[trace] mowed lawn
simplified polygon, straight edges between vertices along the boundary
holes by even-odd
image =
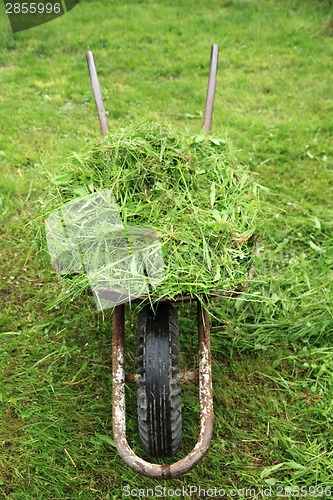
[[[273,498],[306,497],[327,498],[333,495],[333,235],[332,91],[333,49],[333,4],[328,0],[248,0],[82,1],[69,13],[50,23],[13,35],[2,5],[0,21],[0,211],[1,215],[0,406],[0,495],[12,499],[116,499],[126,495],[154,497],[165,487],[164,497],[179,498],[179,489],[195,487],[211,491],[217,488],[216,498],[244,498],[263,498],[263,488]],[[197,134],[201,132],[211,44],[221,47],[212,134],[229,140],[239,161],[249,165],[260,187],[263,207],[258,223],[260,256],[256,261],[257,274],[246,292],[237,298],[212,301],[212,352],[215,423],[210,451],[193,471],[169,482],[154,480],[133,473],[122,461],[113,445],[111,416],[111,312],[98,313],[90,296],[54,305],[64,286],[53,270],[47,256],[36,247],[37,218],[45,196],[60,168],[73,152],[82,153],[100,134],[84,53],[92,49],[97,67],[111,130],[133,122],[152,121]],[[174,460],[184,457],[196,443],[199,420],[198,388],[192,384],[183,387],[183,443]],[[193,369],[197,363],[195,307],[178,306],[181,334],[182,368]],[[140,448],[136,426],[136,386],[127,385],[127,421],[129,442],[137,453],[147,458]],[[126,336],[129,371],[135,370],[136,307],[127,311]],[[192,499],[201,497],[192,489]]]

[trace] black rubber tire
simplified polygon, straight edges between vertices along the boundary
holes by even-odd
[[[177,314],[174,308],[170,304],[159,303],[153,312],[151,306],[146,306],[140,314],[138,328],[138,372],[140,375],[139,386],[137,394],[138,427],[142,447],[151,457],[163,457],[170,456],[176,452],[180,446],[182,431],[181,400],[179,378],[179,330]]]

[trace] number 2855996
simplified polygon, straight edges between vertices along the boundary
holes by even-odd
[[[7,2],[5,5],[7,14],[51,14],[53,13],[58,14],[62,12],[62,7],[60,3],[40,3],[36,2],[36,3],[31,2],[15,3]]]

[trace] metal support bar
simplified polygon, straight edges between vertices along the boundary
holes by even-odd
[[[218,51],[219,49],[217,44],[213,44],[211,50],[210,68],[208,82],[205,107],[203,128],[205,132],[211,132],[212,119],[214,104],[215,93],[218,61]]]
[[[200,427],[199,438],[193,450],[184,458],[170,465],[160,465],[147,462],[136,455],[129,446],[126,437],[125,377],[124,346],[124,305],[116,306],[112,317],[112,364],[113,386],[112,392],[113,398],[112,416],[114,440],[119,454],[124,461],[135,471],[149,477],[162,478],[172,478],[183,474],[189,471],[198,463],[208,450],[213,432],[213,409],[210,343],[210,327],[207,309],[198,302],[197,306],[199,350],[199,386],[200,408]]]
[[[103,136],[105,136],[109,130],[107,117],[102,96],[101,90],[94,61],[93,55],[91,51],[86,52],[86,58],[88,66],[91,83],[92,88],[97,110],[99,120],[101,129]]]
[[[179,380],[181,384],[187,384],[189,383],[194,384],[198,384],[198,378],[197,373],[193,370],[189,370],[184,372],[180,372],[178,375]],[[136,374],[132,373],[133,374],[126,374],[125,381],[127,383],[138,383],[141,379],[141,375],[137,373]]]

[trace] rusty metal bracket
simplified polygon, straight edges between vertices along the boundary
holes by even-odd
[[[198,378],[197,373],[193,370],[189,370],[184,372],[180,372],[178,375],[179,382],[182,384],[192,384],[197,385],[198,383]],[[135,374],[131,373],[133,374],[126,374],[125,381],[127,383],[138,383],[141,379],[141,375],[137,373]]]
[[[125,375],[124,343],[124,305],[119,305],[114,308],[112,319],[112,377],[113,381],[112,396],[113,403],[112,412],[113,434],[118,453],[128,466],[135,471],[146,476],[157,478],[172,478],[183,474],[189,471],[202,459],[209,447],[213,432],[213,406],[210,340],[210,326],[206,302],[203,306],[199,301],[197,307],[198,333],[199,368],[200,428],[199,437],[197,443],[191,452],[184,458],[170,465],[160,465],[147,462],[135,454],[128,444],[126,437]]]

